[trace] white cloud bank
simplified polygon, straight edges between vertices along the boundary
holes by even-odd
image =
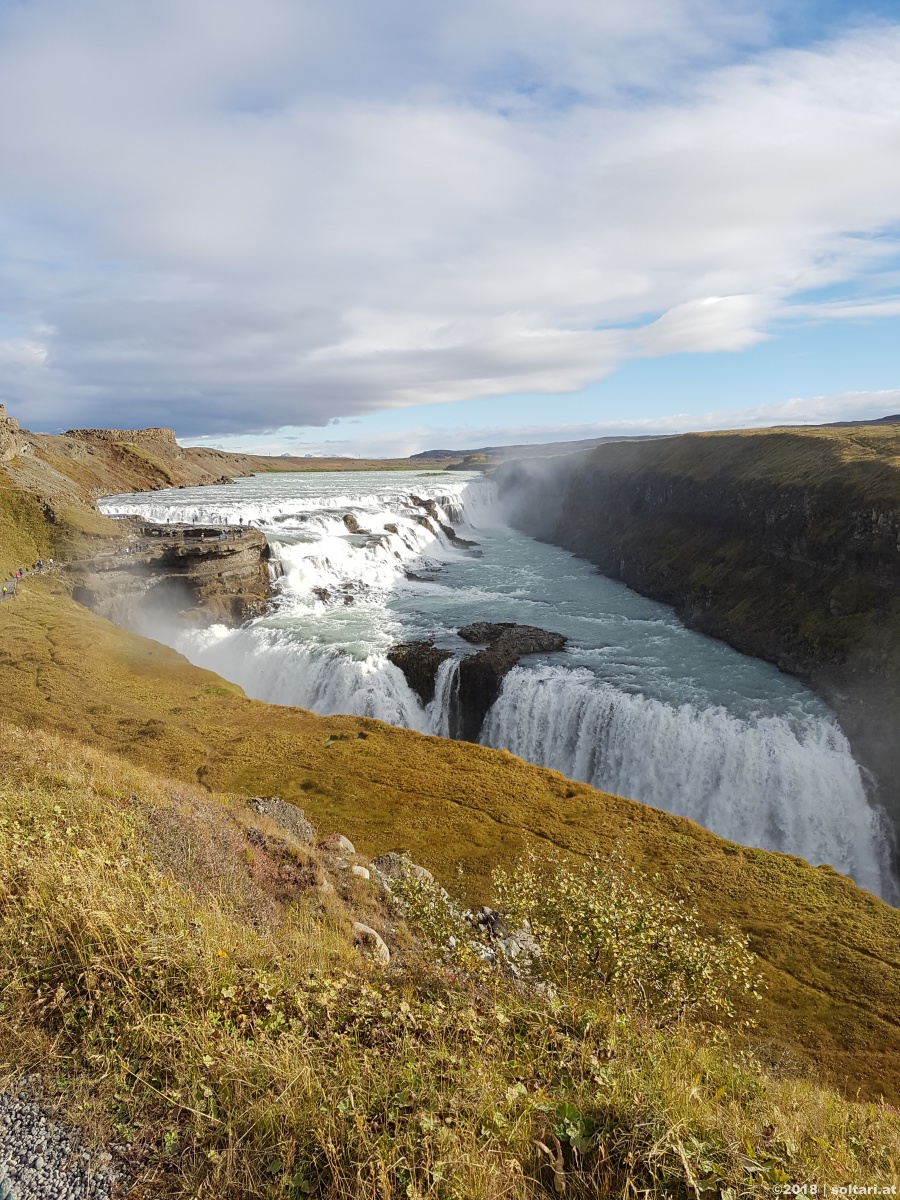
[[[897,309],[878,279],[900,250],[900,24],[861,29],[807,49],[769,49],[761,6],[713,0],[459,0],[454,4],[308,0],[25,0],[0,8],[0,159],[6,166],[0,210],[0,395],[28,425],[172,423],[185,435],[321,423],[334,416],[478,396],[575,390],[608,375],[629,357],[747,348],[800,297],[799,315],[840,319]],[[858,283],[859,302],[812,308],[802,294],[848,280]],[[757,47],[735,64],[733,47]]]
[[[351,426],[331,431],[331,435],[317,440],[307,432],[280,431],[266,436],[182,439],[187,444],[275,455],[280,454],[390,458],[407,456],[434,449],[465,450],[528,444],[542,444],[606,437],[666,436],[690,432],[823,424],[847,421],[872,421],[890,415],[900,415],[900,388],[846,394],[803,398],[739,409],[600,422],[523,424],[517,426],[443,427],[420,425],[400,430],[355,432]]]

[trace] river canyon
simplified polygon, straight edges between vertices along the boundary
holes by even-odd
[[[535,627],[565,638],[565,649],[526,655],[507,673],[476,739],[596,786],[690,818],[731,840],[827,863],[887,898],[896,898],[884,819],[868,802],[865,779],[831,710],[797,680],[762,661],[685,627],[671,610],[598,573],[589,563],[513,529],[491,481],[477,474],[409,472],[260,474],[225,485],[108,497],[100,504],[105,513],[159,522],[256,527],[265,534],[277,579],[275,597],[264,615],[237,628],[219,624],[184,626],[162,613],[140,615],[138,631],[170,644],[192,661],[238,683],[251,697],[310,709],[321,714],[352,713],[437,736],[453,735],[461,662],[474,648],[458,632],[473,622],[503,622]],[[440,653],[431,697],[425,702],[389,657],[394,647],[412,642],[431,644]]]

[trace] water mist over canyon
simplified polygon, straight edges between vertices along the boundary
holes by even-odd
[[[450,731],[458,659],[474,650],[456,632],[473,621],[516,622],[560,633],[569,640],[565,651],[527,656],[507,675],[478,739],[597,786],[693,819],[724,837],[832,865],[891,900],[895,898],[879,817],[868,805],[862,776],[833,714],[809,690],[773,667],[684,628],[670,610],[598,574],[589,564],[513,530],[504,521],[491,482],[479,476],[365,472],[354,474],[263,475],[221,486],[112,497],[101,503],[106,513],[140,515],[154,521],[251,522],[264,531],[282,574],[270,613],[240,628],[187,629],[161,618],[142,621],[140,629],[243,687],[252,697],[326,713],[353,713],[445,737]],[[387,654],[398,643],[427,640],[453,654],[438,670],[433,700],[424,705]]]

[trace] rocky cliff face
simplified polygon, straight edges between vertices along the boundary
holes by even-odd
[[[562,635],[535,627],[509,623],[475,622],[458,630],[459,637],[481,649],[460,659],[455,690],[451,701],[450,734],[454,739],[477,742],[486,715],[499,696],[504,678],[523,656],[538,653],[549,653],[563,650],[567,639]],[[434,697],[437,672],[442,663],[453,656],[451,652],[434,646],[429,640],[399,644],[389,652],[388,659],[402,670],[409,685],[427,705]]]
[[[0,461],[8,461],[12,459],[19,453],[21,442],[18,421],[7,416],[4,405],[0,404]]]
[[[531,464],[510,463],[497,470],[498,484],[521,528],[596,563],[602,572],[672,606],[689,626],[772,662],[810,683],[835,709],[861,763],[875,775],[879,799],[900,818],[900,431],[862,427],[854,429],[694,435],[656,442],[610,444],[583,455]]]
[[[127,628],[141,628],[148,618],[159,617],[208,622],[211,618],[226,624],[238,624],[263,612],[271,592],[269,548],[263,535],[256,529],[247,529],[240,538],[230,534],[229,540],[218,540],[218,531],[133,525],[131,537],[112,554],[102,555],[71,568],[75,583],[73,598],[100,614]]]

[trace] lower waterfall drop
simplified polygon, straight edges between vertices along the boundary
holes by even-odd
[[[526,658],[508,674],[480,732],[479,740],[598,787],[692,819],[727,839],[830,864],[890,900],[898,894],[889,860],[891,840],[867,798],[861,775],[833,713],[802,684],[769,665],[686,629],[670,610],[598,574],[589,563],[510,529],[493,501],[493,484],[484,477],[409,471],[257,476],[230,484],[106,498],[102,510],[160,522],[253,523],[263,530],[281,575],[268,613],[239,628],[186,626],[156,613],[139,630],[243,687],[250,697],[321,713],[362,715],[428,734],[454,738],[462,728],[458,691],[460,657],[474,652],[457,631],[473,622],[507,622],[537,627],[566,637],[566,651]],[[431,702],[425,706],[387,655],[396,644],[424,640],[452,655],[439,666]]]
[[[687,704],[676,707],[599,683],[591,672],[544,666],[513,669],[485,722],[480,741],[595,786],[689,818],[720,835],[743,844],[798,854],[814,864],[826,863],[853,875],[861,885],[881,893],[886,882],[878,817],[868,805],[861,775],[845,737],[832,720],[809,716],[796,723],[774,716],[742,721],[719,706],[699,710]]]

